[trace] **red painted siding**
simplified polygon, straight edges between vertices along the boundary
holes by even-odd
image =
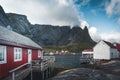
[[[27,63],[28,58],[27,57],[28,53],[27,55],[27,49],[22,49],[22,61],[20,61],[14,62],[14,47],[7,46],[6,48],[7,52],[6,50],[7,54],[7,63],[3,64],[0,64],[0,79],[1,77],[5,77],[5,76],[9,75],[9,71],[25,63]]]
[[[32,60],[40,60],[42,58],[38,58],[38,50],[32,50]]]
[[[7,52],[6,50],[7,54],[7,63],[3,64],[0,64],[0,79],[1,79],[9,75],[10,74],[9,71],[23,64],[28,62],[28,49],[22,48],[22,61],[20,61],[14,62],[14,47],[8,46],[6,48]],[[38,50],[37,49],[35,50],[30,49],[32,50],[32,60],[38,60],[39,59],[38,56]]]

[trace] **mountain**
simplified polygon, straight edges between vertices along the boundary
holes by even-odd
[[[2,26],[6,26],[6,27],[11,24],[10,21],[4,11],[2,7],[0,5],[0,25]]]
[[[29,21],[28,21],[26,16],[24,15],[15,14],[11,13],[8,13],[6,14],[8,18],[9,19],[11,24],[14,31],[24,35],[29,34],[30,34],[30,27],[31,25]]]
[[[82,30],[79,26],[75,26],[71,28],[70,26],[60,26],[46,25],[36,24],[34,25],[30,23],[25,15],[18,14],[12,13],[5,13],[2,7],[0,5],[0,25],[4,27],[7,27],[7,29],[9,25],[12,29],[14,31],[30,38],[37,43],[42,46],[46,48],[46,49],[50,49],[59,50],[63,49],[75,52],[76,51],[80,51],[84,49],[85,48],[89,48],[93,47],[93,46],[95,43],[91,38],[88,32],[88,28],[86,27],[83,29]]]

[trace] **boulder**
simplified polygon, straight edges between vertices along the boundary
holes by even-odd
[[[59,73],[54,77],[50,79],[47,80],[120,80],[120,77],[119,76],[115,76],[111,74],[106,74],[105,72],[98,70],[91,69],[85,68],[75,68],[77,69],[72,69],[64,71]]]

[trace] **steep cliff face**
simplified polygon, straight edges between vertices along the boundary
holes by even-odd
[[[0,8],[0,24],[1,26],[6,27],[10,26],[13,30],[14,31],[27,36],[29,34],[30,36],[30,27],[31,25],[27,19],[28,18],[24,15],[22,15],[11,13],[6,13],[8,14],[5,13],[3,8],[2,7],[1,5]]]
[[[0,8],[0,25],[6,27],[9,25],[11,25],[10,21],[4,11],[1,5]]]
[[[7,16],[10,21],[10,22],[12,25],[12,27],[14,31],[24,35],[30,35],[30,27],[31,25],[29,21],[28,21],[26,16],[24,15],[17,14],[13,13],[7,13]]]
[[[36,42],[41,42],[38,44],[42,43],[41,45],[49,46],[52,45],[57,45],[55,46],[62,45],[72,45],[74,43],[86,43],[84,42],[89,43],[94,43],[90,36],[89,35],[87,27],[86,26],[84,30],[83,30],[79,27],[73,27],[71,30],[70,26],[59,26],[43,25],[33,25],[31,29],[30,29],[33,35],[32,39]]]
[[[32,39],[36,42],[39,42],[39,45],[41,42],[41,45],[58,45],[58,42],[61,36],[61,31],[59,27],[57,27],[49,25],[33,25],[31,29],[31,31],[33,35]]]
[[[78,26],[74,26],[72,29],[70,26],[60,26],[44,25],[36,24],[34,25],[30,23],[25,15],[23,15],[12,13],[5,13],[2,7],[0,5],[0,25],[6,27],[9,25],[11,26],[12,30],[16,32],[26,36],[30,38],[34,41],[42,46],[67,46],[69,49],[69,46],[74,45],[75,48],[79,48],[78,46],[82,46],[83,47],[79,47],[82,48],[85,46],[88,46],[89,44],[92,45],[94,44],[94,42],[91,38],[88,32],[88,30],[86,26],[83,30]]]

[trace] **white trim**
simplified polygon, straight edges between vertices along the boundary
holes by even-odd
[[[38,58],[39,58],[43,59],[43,50],[38,50]]]
[[[93,54],[93,52],[82,52],[82,54]]]
[[[0,64],[4,64],[7,63],[7,59],[6,50],[6,46],[4,46],[0,45],[0,50],[1,48],[4,49],[4,61],[0,61]]]
[[[22,48],[14,47],[14,62],[21,61],[22,61]],[[21,59],[15,59],[16,55],[17,54],[18,54],[20,58]],[[16,54],[16,50],[20,51],[19,50],[21,51],[17,53]]]
[[[42,55],[41,56],[42,52],[41,50],[38,50],[38,57],[39,59]]]
[[[32,60],[32,50],[30,49],[28,49],[28,63],[30,64]],[[29,52],[30,52],[30,53],[29,54]]]

